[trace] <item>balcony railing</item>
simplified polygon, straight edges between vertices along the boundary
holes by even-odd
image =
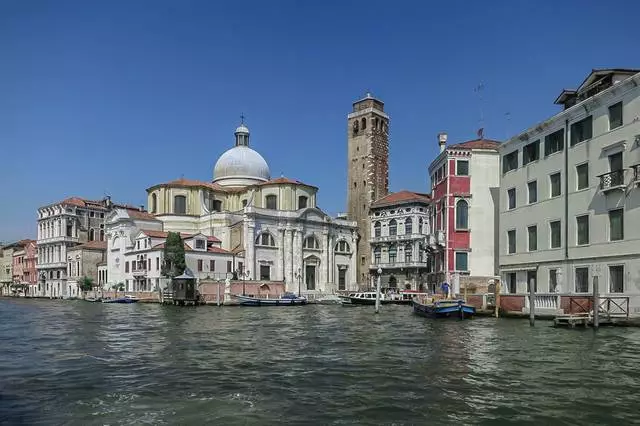
[[[375,263],[370,265],[370,269],[375,269],[380,268],[384,269],[403,268],[428,268],[428,263],[425,259],[424,261],[414,260],[416,261],[403,262],[399,261],[382,263]]]
[[[633,181],[636,185],[640,185],[640,164],[637,164],[632,166],[633,174]]]
[[[600,178],[600,185],[599,187],[602,192],[607,192],[612,190],[621,189],[625,186],[624,180],[625,176],[625,169],[620,169],[622,170],[617,170],[597,176]]]
[[[402,234],[379,236],[372,236],[371,241],[369,241],[373,243],[394,241],[417,240],[428,238],[429,236],[424,234],[410,233],[408,234]]]
[[[132,271],[133,276],[146,276],[147,274],[147,270],[145,269],[137,269]]]

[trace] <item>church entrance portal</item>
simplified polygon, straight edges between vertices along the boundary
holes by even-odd
[[[316,266],[314,265],[306,265],[305,270],[305,275],[306,289],[309,290],[315,290],[316,284]]]

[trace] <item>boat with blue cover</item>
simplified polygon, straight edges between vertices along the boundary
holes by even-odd
[[[235,295],[241,306],[290,306],[305,305],[309,302],[305,297],[298,296],[292,293],[285,293],[279,298],[259,298],[242,295]]]
[[[102,303],[114,303],[127,304],[136,303],[140,300],[135,297],[136,296],[124,295],[126,296],[110,299],[106,299],[102,300]]]
[[[466,303],[461,299],[449,299],[425,301],[414,299],[412,302],[413,310],[414,314],[430,318],[455,318],[464,319],[473,317],[475,315],[476,311],[475,307]]]

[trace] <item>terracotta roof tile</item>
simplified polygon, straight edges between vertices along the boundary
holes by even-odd
[[[447,150],[452,148],[457,149],[474,149],[497,150],[501,143],[502,142],[494,140],[486,139],[477,139],[468,141],[447,146]]]
[[[107,247],[107,242],[105,241],[90,241],[74,247],[69,248],[71,249],[69,250],[78,249],[96,249],[105,250]]]
[[[157,219],[152,215],[146,211],[143,211],[139,209],[131,208],[127,208],[127,212],[130,218],[140,220],[154,221],[158,222],[158,219]]]
[[[231,252],[227,250],[223,249],[219,247],[209,247],[207,251],[209,252],[216,253],[227,254],[231,254]]]
[[[375,201],[371,206],[372,208],[385,206],[389,206],[397,204],[402,204],[414,202],[418,202],[426,204],[430,203],[431,197],[429,194],[419,193],[404,190],[393,193],[389,194],[381,199]]]
[[[202,187],[214,190],[223,192],[227,192],[227,188],[224,187],[216,183],[202,181],[190,179],[181,178],[172,181],[160,184],[154,185],[147,190],[160,186],[186,187]]]
[[[292,179],[283,176],[278,178],[277,178],[258,184],[259,185],[283,184],[303,185],[305,186],[312,187],[316,188],[314,187],[316,186],[306,184],[298,180]]]
[[[154,249],[164,249],[165,247],[165,243],[161,243],[151,247]],[[193,251],[185,242],[184,247],[185,252],[188,251]]]

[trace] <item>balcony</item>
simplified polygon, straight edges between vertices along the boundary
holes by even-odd
[[[369,268],[371,270],[376,270],[381,267],[383,270],[392,269],[404,269],[427,268],[429,263],[425,260],[424,261],[414,260],[416,261],[404,262],[398,261],[394,262],[384,263],[371,264]]]
[[[132,271],[133,276],[136,277],[146,277],[147,275],[147,270],[145,269],[136,269]]]
[[[632,166],[633,174],[633,182],[636,186],[640,186],[640,164],[637,164]]]
[[[598,176],[600,180],[599,190],[603,193],[607,193],[612,191],[621,190],[625,190],[625,170],[621,169],[606,173]]]
[[[422,240],[429,237],[428,235],[413,233],[408,234],[403,234],[380,236],[373,236],[370,241],[370,243],[395,242],[393,241],[421,240]]]

